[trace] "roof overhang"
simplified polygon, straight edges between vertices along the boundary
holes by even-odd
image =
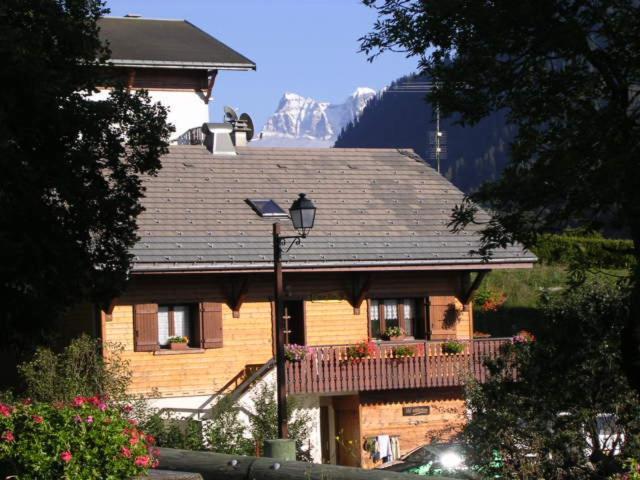
[[[353,263],[338,262],[306,263],[285,262],[282,269],[285,273],[301,272],[339,272],[376,271],[418,271],[471,270],[475,271],[499,269],[525,269],[532,268],[537,259],[533,258],[520,258],[518,259],[490,259],[484,262],[477,262],[471,263],[467,260],[417,261],[410,262],[404,261],[376,261]],[[273,263],[227,264],[208,264],[199,262],[190,264],[178,263],[135,263],[131,273],[135,275],[140,274],[159,274],[232,273],[257,273],[273,271]]]
[[[197,62],[171,61],[146,60],[126,59],[116,59],[110,58],[107,64],[116,67],[139,68],[155,68],[178,69],[209,70],[224,70],[245,71],[256,70],[256,65],[252,63],[219,63]]]

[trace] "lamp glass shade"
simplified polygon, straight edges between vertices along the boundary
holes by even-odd
[[[295,229],[301,231],[304,235],[313,227],[315,218],[316,208],[311,200],[307,198],[304,193],[300,193],[299,198],[294,201],[289,211],[292,222]]]

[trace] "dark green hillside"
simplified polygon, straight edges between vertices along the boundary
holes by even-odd
[[[387,91],[370,102],[357,122],[346,127],[336,142],[335,147],[404,148],[412,148],[424,158],[428,158],[428,132],[436,129],[431,107],[426,101],[424,93],[395,93]],[[455,117],[441,121],[441,128],[448,134],[448,158],[442,162],[441,172],[463,191],[470,192],[485,180],[496,179],[508,161],[508,144],[512,138],[511,129],[505,123],[504,114],[494,114],[472,127],[454,126]],[[420,81],[421,77],[405,77],[395,82],[392,86],[410,81]]]

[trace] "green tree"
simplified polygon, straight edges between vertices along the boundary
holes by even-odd
[[[77,396],[92,396],[97,395],[119,402],[134,400],[126,393],[132,379],[128,362],[121,357],[122,347],[110,345],[108,357],[102,354],[103,343],[99,340],[84,335],[74,340],[62,351],[57,354],[47,347],[39,347],[32,358],[19,365],[18,369],[25,386],[25,396],[39,402],[70,402]]]
[[[640,4],[634,0],[492,0],[362,0],[365,4],[377,9],[378,18],[371,33],[361,39],[362,50],[372,58],[386,50],[398,50],[417,58],[422,72],[432,77],[438,87],[429,95],[431,102],[438,102],[445,113],[459,112],[462,123],[473,124],[494,111],[506,111],[509,122],[517,128],[510,163],[499,180],[485,184],[454,211],[454,228],[462,228],[473,222],[483,223],[481,253],[489,255],[492,250],[517,241],[533,246],[540,232],[554,231],[576,224],[591,230],[612,229],[628,233],[635,242],[631,253],[640,259],[640,41]],[[632,314],[623,334],[624,364],[632,384],[640,392],[640,262],[635,262]],[[493,212],[488,219],[478,212],[477,203]]]
[[[166,152],[170,128],[166,123],[166,111],[161,105],[152,103],[145,92],[130,93],[118,85],[102,102],[89,99],[99,86],[109,85],[106,75],[109,50],[99,41],[97,19],[107,12],[101,0],[5,0],[0,3],[0,54],[3,59],[0,82],[3,86],[0,96],[0,275],[0,296],[3,300],[0,323],[6,341],[35,343],[37,333],[49,329],[57,315],[67,306],[84,299],[104,301],[121,290],[130,267],[130,248],[136,240],[136,217],[141,211],[139,200],[143,192],[140,175],[155,173],[160,167],[160,156]]]
[[[233,403],[230,396],[224,396],[212,407],[211,418],[204,429],[206,438],[210,449],[215,452],[220,453],[243,455],[255,455],[255,449],[252,441],[245,436],[246,426],[239,418],[240,412],[240,407]]]
[[[474,449],[476,460],[486,473],[512,478],[579,479],[603,479],[621,470],[624,458],[637,458],[640,451],[640,397],[630,386],[620,364],[620,335],[628,315],[628,290],[612,285],[595,283],[583,286],[564,296],[553,299],[544,309],[544,328],[536,341],[506,345],[499,359],[488,364],[492,375],[486,384],[471,384],[468,390],[468,405],[473,417],[462,434]],[[493,462],[496,451],[503,462]],[[518,373],[517,381],[512,375],[514,367]],[[603,428],[610,430],[603,436],[599,436]],[[622,455],[614,455],[617,448]]]

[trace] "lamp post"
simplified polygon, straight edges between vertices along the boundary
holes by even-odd
[[[277,392],[278,434],[279,439],[288,439],[288,433],[285,364],[285,350],[284,346],[285,332],[285,324],[282,300],[283,293],[282,251],[289,239],[291,242],[285,251],[289,251],[294,244],[299,245],[302,239],[306,237],[314,224],[316,208],[311,200],[307,198],[304,193],[300,193],[298,198],[294,201],[289,210],[294,229],[298,231],[299,235],[293,236],[281,236],[281,226],[277,221],[273,225],[274,271],[274,298],[276,318],[276,358]]]

